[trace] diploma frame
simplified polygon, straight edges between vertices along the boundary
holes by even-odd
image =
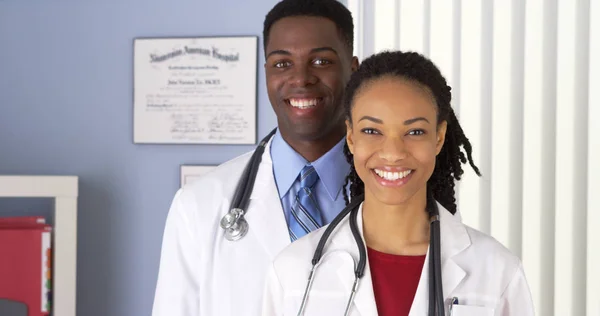
[[[217,167],[217,165],[193,165],[187,164],[189,165],[180,165],[180,189],[185,185],[190,183],[196,180],[206,173]]]
[[[252,145],[257,144],[258,128],[258,76],[259,38],[255,35],[226,36],[164,37],[136,37],[133,41],[133,144],[173,144]],[[167,63],[162,67],[172,69],[169,65],[181,67],[181,59],[190,58],[186,66],[193,66],[210,68],[209,61],[219,69],[211,72],[199,70],[189,70],[184,79],[189,78],[208,83],[203,86],[198,86],[200,90],[218,81],[227,89],[222,97],[231,97],[233,104],[226,105],[207,101],[199,93],[196,100],[200,102],[196,113],[189,113],[195,109],[189,104],[178,103],[179,99],[184,101],[184,91],[167,91],[173,98],[167,101],[159,97],[166,95],[163,90],[172,79],[170,73],[164,70],[153,71],[151,63]],[[186,107],[184,114],[167,111],[167,106],[171,106],[170,110]],[[160,111],[149,113],[150,104]],[[231,70],[232,65],[237,65],[240,70]],[[155,100],[149,101],[148,97],[160,96]],[[227,67],[231,66],[229,70],[221,71]],[[156,82],[165,82],[162,86]],[[195,71],[197,76],[190,75]],[[200,106],[207,107],[200,110]],[[210,105],[213,109],[207,110]]]

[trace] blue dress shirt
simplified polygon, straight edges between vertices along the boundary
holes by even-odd
[[[311,164],[319,176],[315,187],[316,195],[324,225],[330,223],[339,213],[345,206],[342,190],[345,180],[350,170],[350,166],[347,162],[343,153],[343,149],[345,142],[344,138],[325,154]],[[289,220],[291,213],[290,209],[295,199],[300,186],[299,181],[296,181],[299,174],[303,167],[309,162],[293,149],[282,137],[278,129],[273,137],[270,151],[273,163],[273,171],[276,184],[286,220],[289,227]]]

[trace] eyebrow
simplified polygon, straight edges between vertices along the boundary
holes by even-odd
[[[420,121],[424,121],[428,123],[430,122],[425,118],[423,117],[417,117],[415,118],[409,119],[405,121],[404,120],[404,125],[410,125],[416,122]],[[369,116],[363,116],[363,117],[359,119],[359,122],[363,120],[368,120],[374,122],[374,123],[383,124],[383,120]]]
[[[334,49],[331,47],[328,46],[324,47],[320,47],[311,49],[310,53],[315,53],[327,51],[333,52],[334,54],[338,55],[338,52]],[[290,56],[292,55],[289,51],[285,50],[274,50],[269,53],[266,57],[266,59],[273,55],[281,55]]]
[[[361,120],[366,120],[374,122],[374,123],[383,124],[383,121],[380,119],[369,116],[362,116],[364,117],[360,118],[358,122],[363,121]]]
[[[404,125],[409,125],[419,121],[424,121],[428,123],[430,122],[425,118],[423,117],[417,117],[415,118],[409,119],[404,122]]]

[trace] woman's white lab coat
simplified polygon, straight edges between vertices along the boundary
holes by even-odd
[[[453,307],[454,311],[453,316],[475,315],[480,316],[527,316],[534,315],[533,305],[529,289],[520,260],[493,238],[464,225],[460,220],[438,204],[440,212],[440,219],[443,292],[447,310],[451,297],[458,297],[459,305]],[[358,249],[349,226],[348,216],[331,235],[323,256],[321,265],[316,269],[314,281],[304,315],[314,316],[323,315],[343,315],[354,280],[354,264],[348,253],[358,262]],[[298,240],[282,251],[273,262],[268,272],[263,299],[263,316],[296,315],[300,306],[311,266],[311,260],[324,228],[320,229]],[[367,259],[367,266],[349,315],[377,316],[377,308]],[[429,271],[428,266],[429,256],[426,256],[424,266],[409,316],[420,316],[427,315],[429,294],[428,285]],[[359,220],[359,229],[362,235],[362,220]],[[358,217],[362,219],[362,205]]]
[[[172,203],[168,216],[164,233],[158,278],[152,316],[219,316],[260,315],[263,288],[267,269],[277,253],[291,242],[274,178],[269,143],[262,158],[245,220],[249,223],[249,230],[246,236],[238,241],[229,241],[224,238],[224,232],[219,225],[221,218],[229,211],[231,200],[244,168],[249,160],[251,153],[246,154],[221,165],[193,184],[178,191]]]

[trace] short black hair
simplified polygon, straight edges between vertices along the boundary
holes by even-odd
[[[437,107],[437,122],[447,121],[446,139],[440,152],[437,156],[435,168],[427,184],[427,190],[430,195],[454,215],[456,211],[455,186],[455,180],[460,180],[464,172],[461,165],[468,162],[477,175],[481,176],[479,169],[475,165],[472,158],[472,147],[467,137],[466,137],[451,105],[451,89],[438,68],[429,59],[416,52],[385,51],[374,55],[364,60],[348,82],[343,103],[347,120],[351,123],[351,112],[354,99],[361,89],[379,79],[392,78],[401,78],[417,83],[429,89],[435,100]],[[350,185],[350,198],[364,194],[364,184],[357,174],[353,164],[353,157],[346,143],[344,151],[347,160],[351,166],[351,170],[345,183]],[[344,195],[347,203],[349,199],[344,189]]]
[[[268,42],[271,28],[278,20],[288,17],[305,16],[320,17],[328,19],[334,22],[337,27],[344,42],[351,53],[353,52],[354,38],[354,26],[351,12],[342,4],[336,0],[283,0],[276,4],[265,17],[263,29],[264,50],[266,51],[266,47]]]

